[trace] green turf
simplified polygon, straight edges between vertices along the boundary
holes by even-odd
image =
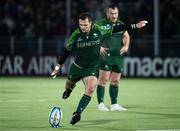
[[[10,131],[14,130],[19,131],[31,130],[42,131],[50,130],[55,131],[55,130],[68,131],[105,131],[117,130],[121,131],[142,130],[171,130],[173,129],[180,130],[180,79],[173,80],[167,79],[123,79],[120,83],[119,102],[128,109],[126,112],[99,112],[97,109],[97,104],[96,93],[94,93],[93,97],[91,102],[83,113],[81,121],[74,126],[70,125],[69,123],[72,114],[75,110],[79,101],[79,100],[83,93],[83,86],[82,81],[77,85],[71,96],[67,100],[63,100],[61,97],[64,89],[65,79],[60,77],[55,79],[47,78],[17,78],[0,78],[0,130],[5,131]],[[50,109],[54,106],[58,106],[62,108],[63,114],[62,127],[55,129],[51,128],[48,122],[48,116]],[[105,102],[108,107],[110,106],[110,102],[108,92],[106,89],[106,97]]]

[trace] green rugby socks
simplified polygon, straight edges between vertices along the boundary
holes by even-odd
[[[97,98],[99,105],[102,101],[103,102],[105,90],[105,87],[100,85],[98,85],[97,88]]]
[[[83,95],[81,99],[77,108],[76,112],[82,113],[85,108],[86,108],[89,103],[91,99],[91,97],[86,95]]]
[[[109,89],[109,93],[111,98],[111,104],[116,104],[117,103],[118,91],[118,86],[116,85],[110,85]]]

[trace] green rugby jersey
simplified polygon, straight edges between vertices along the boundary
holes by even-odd
[[[103,41],[103,46],[109,48],[109,51],[108,52],[112,55],[110,56],[116,55],[114,56],[120,55],[119,50],[121,47],[122,49],[123,44],[122,40],[124,31],[119,32],[115,33],[114,33],[110,36],[106,37]],[[96,22],[96,24],[102,28],[108,27],[113,25],[113,24],[113,23],[106,19],[102,19]],[[121,21],[119,20],[115,23],[114,24],[116,25],[123,25],[125,24]]]
[[[97,24],[93,25],[90,32],[88,33],[84,33],[79,30],[81,29],[76,29],[72,34],[70,38],[68,40],[66,47],[66,49],[70,51],[75,50],[76,52],[76,57],[74,62],[76,65],[77,66],[81,68],[98,67],[99,60],[100,48],[102,41],[103,38],[111,35],[112,33],[112,27],[104,28],[100,28]]]

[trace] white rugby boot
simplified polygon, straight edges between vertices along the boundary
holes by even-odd
[[[126,111],[127,109],[118,104],[112,104],[110,110],[113,111]]]
[[[104,111],[105,112],[110,110],[105,106],[105,104],[101,102],[98,106],[98,110],[100,111]]]

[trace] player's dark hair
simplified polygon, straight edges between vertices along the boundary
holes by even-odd
[[[110,8],[113,9],[117,8],[119,11],[119,8],[117,4],[113,3],[112,3],[108,5],[104,8],[104,13],[107,14],[106,13]],[[105,15],[105,16],[106,16],[107,15]]]
[[[112,3],[106,7],[108,8],[106,9],[112,8],[113,9],[118,8],[118,5],[114,3]]]
[[[79,19],[83,20],[88,19],[90,21],[92,21],[92,17],[91,16],[88,12],[84,12],[80,14]]]

